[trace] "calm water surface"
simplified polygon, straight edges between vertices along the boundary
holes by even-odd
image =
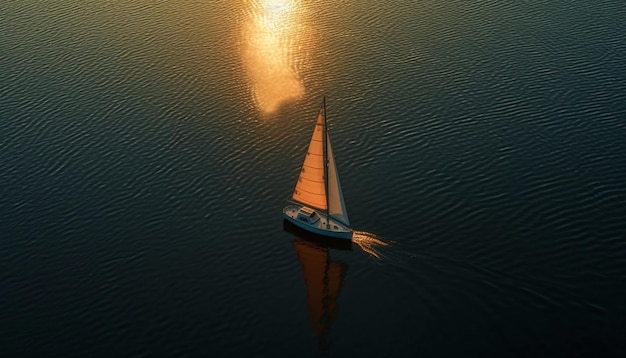
[[[0,283],[0,351],[5,357],[90,356],[476,356],[625,356],[626,350],[626,100],[626,7],[622,1],[310,1],[298,0],[101,2],[67,0],[51,2],[5,1],[0,6]],[[292,192],[323,94],[327,96],[334,150],[355,235],[351,250],[338,250],[304,240],[282,229],[282,205]]]

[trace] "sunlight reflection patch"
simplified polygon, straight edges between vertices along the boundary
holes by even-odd
[[[255,101],[260,109],[267,114],[274,112],[284,103],[302,98],[304,94],[304,87],[294,65],[294,53],[298,43],[298,20],[300,0],[250,0],[251,10],[244,33],[245,40],[244,57],[244,62],[252,84],[252,91]]]

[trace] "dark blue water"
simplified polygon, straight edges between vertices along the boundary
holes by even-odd
[[[3,357],[90,356],[474,356],[556,357],[626,355],[626,46],[626,7],[622,1],[355,1],[311,2],[298,0],[107,2],[66,0],[53,2],[11,1],[0,4],[0,350]],[[359,232],[350,250],[338,250],[304,240],[282,228],[282,204],[291,195],[323,94],[327,97],[334,152],[352,225]]]

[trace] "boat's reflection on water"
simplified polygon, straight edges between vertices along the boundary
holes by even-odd
[[[294,235],[293,245],[300,263],[307,292],[307,304],[310,321],[316,332],[319,348],[324,351],[328,348],[327,337],[331,327],[338,314],[338,300],[343,282],[345,278],[348,265],[343,262],[333,260],[330,255],[331,249],[347,251],[351,251],[353,243],[357,244],[364,252],[376,258],[380,258],[380,254],[375,249],[379,246],[387,246],[388,244],[373,234],[361,231],[354,231],[352,241],[344,239],[331,239],[311,234],[284,220],[284,229]]]
[[[307,302],[309,319],[316,332],[319,348],[323,350],[327,350],[327,337],[331,327],[337,316],[338,310],[338,299],[347,268],[347,264],[332,260],[329,254],[329,248],[318,242],[296,237],[292,243],[300,262],[307,293]]]

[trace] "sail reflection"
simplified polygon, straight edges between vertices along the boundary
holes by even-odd
[[[294,52],[297,43],[299,19],[301,12],[300,0],[248,0],[250,9],[243,33],[244,39],[244,62],[252,84],[253,95],[258,106],[264,113],[269,114],[275,111],[286,102],[299,99],[304,95],[304,88],[301,80],[295,69]]]
[[[314,242],[298,237],[292,242],[301,265],[303,277],[307,288],[307,301],[309,318],[316,331],[319,345],[321,349],[326,349],[327,344],[326,339],[332,324],[336,319],[338,311],[338,298],[347,268],[345,263],[331,261],[329,253],[329,248],[319,243]]]

